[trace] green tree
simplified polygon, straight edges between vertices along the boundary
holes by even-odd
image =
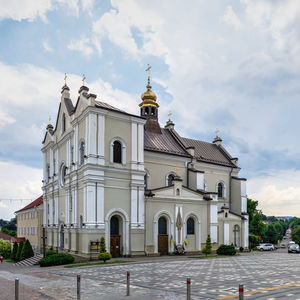
[[[111,254],[106,251],[106,248],[105,241],[104,237],[101,237],[100,242],[100,252],[98,256],[99,260],[102,260],[105,264],[106,262],[106,261],[111,259],[112,258]]]
[[[259,202],[248,198],[247,201],[247,209],[249,217],[249,232],[254,235],[262,237],[264,235],[266,228],[265,224],[263,222],[264,217],[265,217],[261,211],[257,209],[258,203]]]
[[[21,261],[34,256],[34,253],[31,245],[29,240],[27,239],[24,244],[22,248],[21,254],[20,255],[20,259]]]
[[[11,255],[11,246],[10,242],[6,240],[0,239],[0,255],[4,257],[5,258],[9,258]]]
[[[212,253],[212,247],[210,235],[208,235],[206,241],[205,247],[202,249],[202,253],[206,255],[207,257],[207,255]]]
[[[14,243],[13,246],[13,250],[11,255],[11,259],[15,261],[16,259],[16,257],[18,249],[18,243]]]
[[[292,230],[292,238],[294,242],[295,240],[295,243],[300,244],[300,225],[295,226]]]
[[[16,261],[19,261],[20,259],[21,254],[24,242],[22,240],[19,244],[18,249],[16,256]]]

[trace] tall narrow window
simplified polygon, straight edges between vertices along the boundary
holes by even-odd
[[[80,164],[81,166],[84,162],[85,150],[85,142],[83,141],[81,141],[80,146],[80,150],[79,148],[80,152]]]
[[[66,128],[66,120],[65,113],[63,113],[62,118],[62,133],[64,133]]]
[[[168,187],[169,185],[170,187],[173,183],[173,179],[174,181],[175,175],[173,174],[169,174],[167,180]]]
[[[167,234],[167,221],[165,217],[160,217],[159,221],[158,222],[158,232],[160,235],[164,235]]]
[[[71,160],[71,164],[75,163],[74,162],[74,146],[71,146],[70,153]]]
[[[122,146],[120,142],[118,141],[114,141],[113,146],[113,162],[116,163],[122,163]]]
[[[46,173],[46,180],[47,182],[50,178],[50,166],[48,163],[46,169],[47,170]]]
[[[195,223],[193,218],[191,216],[187,221],[187,233],[188,235],[192,235],[195,234]]]
[[[220,198],[224,197],[224,187],[222,183],[220,183],[222,182],[218,183],[218,197],[220,197]]]

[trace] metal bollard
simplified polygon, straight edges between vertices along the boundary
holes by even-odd
[[[127,272],[127,291],[126,296],[130,296],[130,272]]]
[[[239,284],[239,300],[243,300],[244,298],[244,286],[241,284]]]
[[[19,280],[17,277],[15,280],[15,300],[19,300]]]
[[[80,282],[81,278],[80,275],[77,275],[77,300],[80,300]]]
[[[187,278],[186,282],[187,288],[187,300],[191,300],[191,278]]]

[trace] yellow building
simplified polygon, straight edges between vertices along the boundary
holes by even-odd
[[[21,209],[15,212],[16,216],[17,224],[17,237],[23,237],[29,240],[31,244],[34,251],[39,253],[41,250],[42,225],[43,223],[43,197],[41,196],[35,200]]]

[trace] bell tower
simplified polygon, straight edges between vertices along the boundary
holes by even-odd
[[[146,118],[147,119],[151,119],[158,120],[158,108],[159,106],[156,101],[157,97],[155,93],[151,90],[150,78],[150,74],[151,66],[148,65],[146,71],[148,71],[148,83],[146,87],[147,89],[141,96],[142,102],[139,104],[140,108],[140,115]]]

